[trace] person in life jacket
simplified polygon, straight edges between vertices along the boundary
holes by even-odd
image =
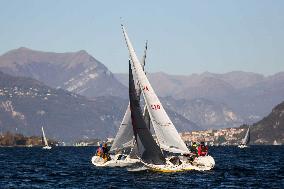
[[[190,154],[186,154],[185,156],[187,157],[189,162],[192,163],[197,156],[198,158],[198,153],[196,141],[195,143],[194,141],[190,147],[189,146]]]
[[[102,156],[105,161],[108,161],[110,158],[108,151],[109,153],[109,151],[107,147],[107,145],[108,144],[104,143],[102,148],[103,154]]]
[[[103,150],[102,145],[101,143],[96,152],[96,154],[97,156],[102,157],[103,155]]]
[[[198,151],[197,150],[197,146],[196,142],[193,142],[191,147],[190,148],[191,153],[195,155],[197,155]]]
[[[205,146],[204,142],[201,142],[198,148],[198,156],[206,156],[208,153],[208,146]]]

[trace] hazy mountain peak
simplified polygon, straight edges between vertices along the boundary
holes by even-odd
[[[83,54],[88,54],[86,50],[80,50],[76,53]]]
[[[124,86],[115,79],[110,71],[105,66],[84,50],[73,52],[60,53],[36,51],[25,47],[21,47],[10,51],[0,57],[0,70],[11,75],[18,76],[24,76],[33,78],[43,82],[52,87],[61,87],[77,93],[91,97],[110,94],[117,96],[124,94]]]
[[[19,47],[19,48],[15,50],[20,51],[30,51],[33,50],[26,47]]]
[[[69,64],[80,61],[82,62],[83,61],[87,62],[92,61],[98,61],[94,58],[84,50],[82,50],[75,52],[67,52],[61,53],[53,52],[39,51],[31,49],[24,47],[19,47],[21,48],[11,50],[1,56],[0,57],[0,66],[8,66],[10,67],[15,65],[16,64],[20,65],[25,64],[32,63],[30,62],[37,63],[43,63],[43,64],[47,62],[54,64]]]

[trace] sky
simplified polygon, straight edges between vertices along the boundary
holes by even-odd
[[[181,74],[186,75],[207,72],[222,73],[239,70],[270,75],[284,70],[284,1],[280,0],[193,0],[176,1],[158,0],[154,1],[148,0],[139,1],[129,0],[114,1],[78,0],[0,0],[0,54],[21,47],[25,47],[37,50],[53,52],[70,52],[85,50],[109,68],[114,73],[126,73],[128,69],[128,54],[121,30],[120,23],[124,24],[138,56],[142,58],[145,40],[148,40],[148,52],[146,70],[150,72],[165,72],[171,74]]]

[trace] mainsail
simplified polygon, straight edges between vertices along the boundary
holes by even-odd
[[[146,163],[157,164],[163,164],[165,163],[165,159],[159,147],[155,141],[150,131],[147,127],[143,117],[142,112],[139,101],[141,100],[138,97],[137,91],[136,91],[134,82],[131,68],[131,64],[129,64],[129,95],[130,103],[131,115],[131,119],[133,127],[134,136],[135,136],[138,153],[142,160],[146,162]]]
[[[247,145],[249,143],[250,139],[250,129],[249,127],[246,133],[245,137],[242,141],[242,144]]]
[[[44,145],[47,146],[48,146],[48,144],[45,134],[43,127],[42,128],[42,136],[44,140]]]
[[[189,153],[189,151],[185,144],[181,138],[172,122],[165,111],[160,101],[155,93],[146,76],[137,57],[129,38],[123,25],[122,26],[123,33],[127,45],[131,60],[132,64],[134,70],[145,100],[152,123],[157,139],[161,149],[171,152],[176,153]]]
[[[131,120],[130,104],[128,104],[127,108],[120,126],[118,131],[111,148],[110,151],[110,152],[114,152],[118,150],[124,149],[129,147],[133,147],[133,130]],[[143,71],[145,66],[146,61],[147,45],[147,40],[145,46],[144,54],[142,58],[142,63]],[[141,91],[136,82],[137,87],[136,85],[135,87],[140,98]],[[130,64],[130,59],[129,62]]]

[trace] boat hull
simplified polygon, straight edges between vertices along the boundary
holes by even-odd
[[[50,146],[45,146],[41,149],[49,150],[53,147]]]
[[[165,165],[160,165],[148,164],[144,162],[141,162],[145,165],[144,166],[148,168],[148,170],[156,172],[162,172],[166,173],[173,172],[181,172],[194,170],[201,171],[207,171],[212,169],[215,165],[215,160],[210,156],[201,156],[197,158],[191,163],[182,160],[180,165],[175,165],[170,162],[168,158],[167,161]]]
[[[111,160],[107,161],[105,161],[102,157],[98,156],[93,156],[91,160],[92,164],[98,167],[123,167],[132,166],[132,165],[140,162],[140,160],[136,159],[129,158],[129,156],[128,156],[124,159],[118,159],[118,155],[114,155],[116,156],[111,156]]]
[[[238,148],[248,148],[248,146],[246,145],[238,145]]]

